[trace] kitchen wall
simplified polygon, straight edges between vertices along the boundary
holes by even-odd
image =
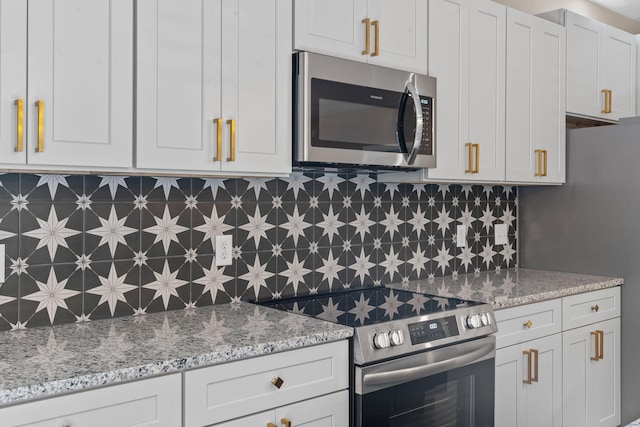
[[[0,286],[0,330],[14,329],[194,307],[240,300],[263,300],[364,286],[511,267],[515,263],[517,194],[515,187],[485,186],[383,184],[370,174],[296,173],[285,179],[218,179],[16,174],[0,174],[0,244],[6,245],[6,282]],[[215,268],[213,238],[221,233],[234,235],[233,265]],[[509,223],[509,245],[493,245],[494,223]],[[454,245],[457,224],[468,225],[468,248],[459,248]]]

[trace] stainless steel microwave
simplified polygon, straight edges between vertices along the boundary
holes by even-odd
[[[435,150],[436,81],[433,77],[306,52],[294,53],[294,136],[293,159],[296,166],[359,167],[374,169],[400,168],[405,169],[432,168],[436,166]]]

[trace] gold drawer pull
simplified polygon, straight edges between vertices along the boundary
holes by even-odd
[[[532,324],[531,320],[527,320],[529,321],[523,323],[523,327],[524,326],[529,329],[532,327],[533,323]]]
[[[277,427],[277,425],[273,423],[269,422],[268,424],[267,422],[267,427]]]
[[[283,418],[282,417],[281,422],[285,427],[291,427],[292,424],[290,420],[286,418]]]
[[[536,382],[538,382],[538,365],[539,367],[538,358],[539,354],[538,350],[534,349],[531,349],[530,351],[534,357],[534,370],[535,374],[534,375],[531,379],[531,381]]]
[[[280,389],[282,386],[284,382],[285,381],[278,376],[272,379],[271,382],[277,389]]]
[[[591,305],[591,310],[596,312],[596,314],[599,310],[599,306],[597,304],[592,306]]]
[[[591,357],[590,360],[595,361],[602,360],[604,357],[604,331],[600,330],[590,332],[590,335],[594,336],[595,340],[595,357]]]

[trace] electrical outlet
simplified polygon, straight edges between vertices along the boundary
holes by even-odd
[[[0,284],[5,282],[5,246],[4,244],[0,244]]]
[[[508,225],[506,224],[496,224],[495,227],[495,244],[498,245],[503,245],[508,243]]]
[[[224,266],[232,264],[232,250],[233,244],[232,235],[218,235],[215,239],[215,243],[216,249],[215,254],[216,266]]]
[[[457,247],[465,247],[466,245],[466,228],[468,228],[464,225],[457,225],[456,234],[456,243]]]

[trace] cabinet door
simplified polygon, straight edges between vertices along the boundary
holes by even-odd
[[[349,392],[345,390],[339,392],[294,404],[276,410],[276,420],[280,421],[285,418],[289,420],[297,427],[349,427]]]
[[[28,164],[94,167],[132,167],[133,111],[133,1],[85,0],[52,1],[48,0],[29,0],[28,5],[28,101],[25,106],[28,118]],[[36,107],[36,101],[40,101],[40,107]]]
[[[219,171],[221,155],[216,161],[218,140],[222,143],[223,136],[218,134],[223,130],[220,87],[221,83],[221,0],[206,1],[198,0],[140,0],[137,4],[137,108],[136,167],[141,168],[152,168],[215,171]]]
[[[634,116],[636,103],[635,95],[636,73],[636,53],[635,36],[610,26],[605,26],[604,41],[603,88],[611,90],[611,114],[605,114],[605,118],[617,119],[624,117]]]
[[[428,179],[472,179],[471,175],[463,173],[467,166],[467,151],[464,145],[468,140],[468,110],[466,104],[468,96],[469,62],[468,30],[469,26],[468,0],[429,0],[428,44],[429,66],[429,74],[437,79],[436,144],[437,168],[427,170]]]
[[[604,95],[602,91],[601,83],[603,70],[601,69],[604,39],[604,25],[600,23],[573,13],[566,12],[567,44],[567,93],[566,102],[567,113],[597,117],[601,116],[604,105]]]
[[[27,69],[27,3],[22,0],[5,0],[0,3],[0,163],[21,164],[26,164],[26,116],[24,112],[27,106],[27,87],[26,83]],[[19,123],[18,111],[20,107],[24,115]],[[21,106],[15,101],[22,101]],[[19,132],[20,126],[22,126],[21,135]]]
[[[602,427],[617,426],[621,423],[620,406],[620,317],[563,332],[563,383],[564,427],[574,426],[585,427],[597,426]],[[600,339],[597,331],[603,331],[602,353],[599,348]],[[599,355],[603,357],[594,361]]]
[[[504,180],[505,166],[505,52],[506,7],[487,1],[451,0],[434,0],[429,2],[429,73],[438,79],[438,95],[436,135],[437,168],[428,170],[428,179],[441,179],[495,181]],[[468,144],[475,144],[472,150],[468,150]]]
[[[223,0],[222,17],[222,116],[225,122],[222,169],[229,172],[278,173],[285,174],[291,171],[291,49],[291,2],[276,0],[253,0],[249,1]]]
[[[373,21],[378,21],[379,41],[379,56],[369,56],[368,61],[373,64],[420,73],[427,74],[428,32],[428,2],[421,0],[396,0],[392,2],[385,0],[368,0],[368,16]],[[375,28],[370,35],[375,36]]]
[[[182,419],[181,404],[182,406],[181,377],[180,373],[171,375],[86,391],[70,395],[41,400],[0,409],[0,417],[3,427],[22,427],[81,426],[104,427],[122,426],[137,427],[173,427],[181,425]]]
[[[308,51],[362,62],[366,62],[368,55],[364,53],[366,28],[362,20],[367,17],[367,0],[296,0],[294,14],[294,50]],[[370,39],[370,45],[373,49],[373,39]]]
[[[500,427],[537,427],[562,426],[562,358],[561,354],[562,344],[561,333],[549,336],[524,343],[500,349],[496,353],[496,386],[495,409],[495,426]],[[529,376],[529,364],[531,364],[531,378]],[[531,350],[537,350],[537,360],[535,354]],[[524,383],[530,379],[532,384]]]
[[[474,154],[474,159],[478,157],[479,169],[473,176],[474,180],[501,181],[505,179],[505,68],[506,46],[506,7],[492,2],[475,0],[470,2],[469,39],[469,97],[467,106],[469,118],[469,141],[480,148]]]
[[[565,38],[566,32],[564,28],[544,20],[509,8],[507,17],[506,132],[506,180],[525,182],[565,182]]]

